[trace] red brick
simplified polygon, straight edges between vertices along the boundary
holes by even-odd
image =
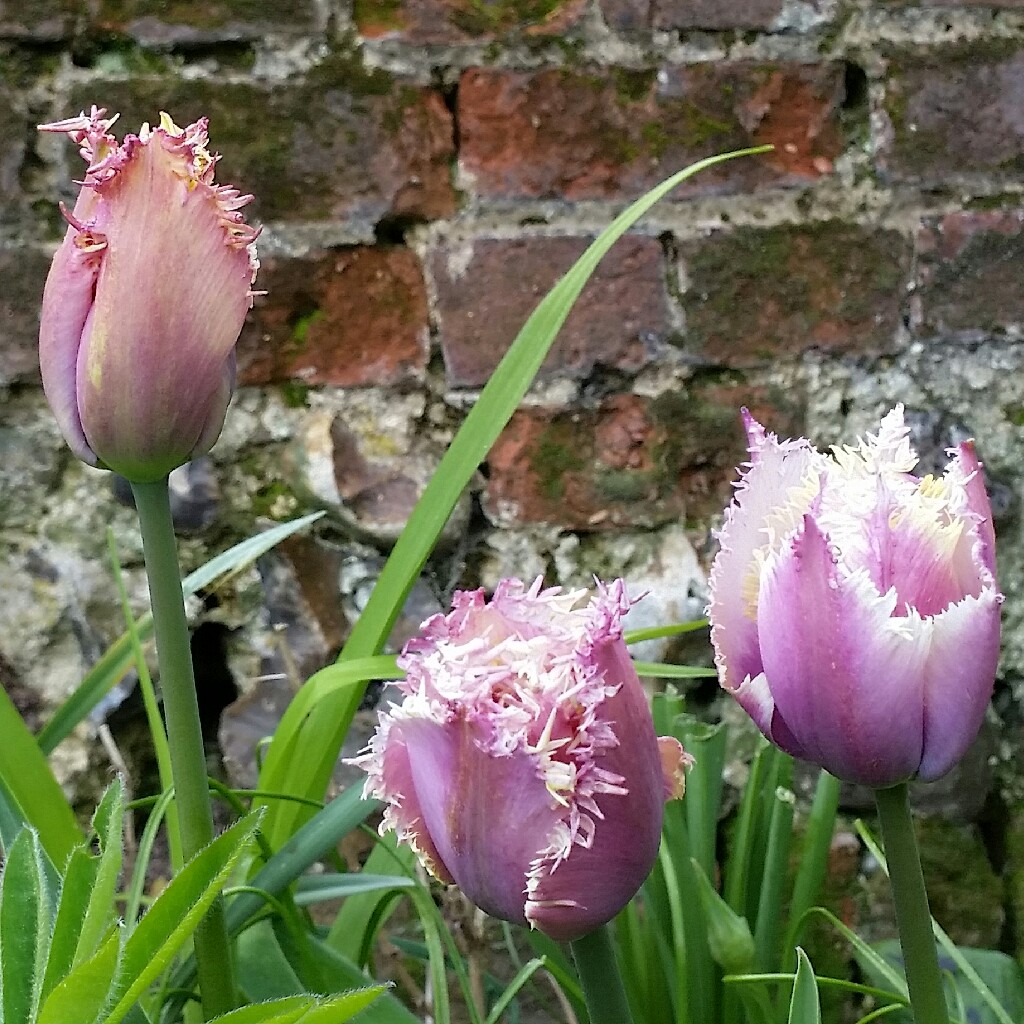
[[[249,83],[187,81],[168,78],[94,81],[74,93],[67,109],[76,111],[94,102],[123,114],[120,124],[130,131],[167,109],[180,124],[205,114],[210,117],[212,145],[223,155],[217,176],[257,195],[251,208],[253,220],[313,221],[338,218],[372,226],[383,218],[398,217],[420,220],[448,216],[455,206],[450,177],[454,148],[451,116],[437,91],[396,81],[388,75],[333,61],[313,70],[305,80],[264,87]]]
[[[917,292],[922,318],[921,329],[927,333],[972,331],[987,332],[1024,324],[1024,295],[1020,289],[1024,276],[1024,211],[1017,209],[952,213],[926,223],[918,235]]]
[[[0,386],[12,383],[38,381],[38,334],[39,312],[44,282],[50,265],[50,256],[40,250],[21,248],[0,248],[0,281],[4,282],[0,296],[0,323],[3,327],[0,337]]]
[[[503,0],[485,4],[475,3],[470,0],[354,0],[353,13],[360,34],[370,38],[389,37],[413,44],[454,44],[519,35],[542,37],[558,36],[579,22],[586,7],[586,0]]]
[[[878,160],[880,170],[895,180],[937,185],[959,175],[980,173],[992,178],[1017,180],[1024,163],[1024,121],[1019,114],[1024,104],[1024,55],[1017,41],[1009,40],[976,45],[897,52],[891,55],[883,105],[892,129],[883,133]]]
[[[571,529],[598,530],[628,526],[654,526],[687,516],[698,518],[718,513],[728,500],[731,482],[746,454],[738,409],[745,404],[780,431],[800,434],[800,422],[789,406],[791,398],[760,389],[715,382],[687,391],[672,392],[654,399],[622,394],[607,398],[598,408],[566,412],[538,409],[519,410],[488,455],[488,483],[484,503],[485,512],[499,524],[544,522]]]
[[[410,250],[399,248],[354,247],[302,259],[265,259],[258,283],[269,295],[257,300],[239,344],[239,373],[242,384],[264,384],[296,378],[306,383],[346,386],[398,383],[418,374],[426,366],[428,319],[426,293],[418,261]]]
[[[321,27],[315,0],[274,0],[273,4],[262,0],[205,0],[201,5],[189,0],[100,0],[93,13],[92,24],[103,31],[124,33],[142,43],[155,46],[205,44],[228,41],[248,41],[261,39],[269,33],[288,35],[317,32]]]
[[[583,251],[590,239],[574,238],[531,238],[514,241],[487,239],[466,243],[467,252],[445,247],[436,251],[430,263],[437,294],[436,311],[448,381],[451,386],[481,386],[487,379],[536,305]],[[588,377],[597,364],[635,373],[669,336],[669,310],[661,245],[653,239],[630,236],[620,240],[604,258],[571,312],[541,370],[541,376]]]
[[[843,71],[836,65],[730,63],[671,67],[660,71],[573,72],[549,69],[533,73],[473,68],[462,76],[458,99],[461,165],[477,195],[499,198],[562,198],[577,200],[627,197],[642,193],[674,171],[705,156],[760,143],[775,144],[774,154],[732,161],[702,173],[676,190],[675,196],[737,191],[807,182],[827,173],[842,147],[837,114],[843,93]]]
[[[911,245],[896,231],[864,228],[835,221],[812,225],[741,229],[717,233],[682,247],[688,283],[684,300],[688,347],[713,364],[741,367],[761,365],[814,348],[833,353],[891,351],[902,314],[903,299],[910,275]]]

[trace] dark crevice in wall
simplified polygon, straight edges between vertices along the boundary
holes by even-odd
[[[238,690],[227,662],[227,641],[231,631],[224,624],[216,622],[203,622],[194,631],[190,640],[195,671],[197,695],[204,738],[207,743],[215,744],[221,715],[224,709],[238,698]]]

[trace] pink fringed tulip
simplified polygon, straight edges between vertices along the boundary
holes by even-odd
[[[710,616],[720,678],[769,740],[793,755],[820,765],[841,779],[882,789],[915,777],[932,781],[947,772],[963,755],[980,727],[993,687],[999,647],[999,604],[991,512],[973,443],[958,445],[942,478],[912,476],[916,461],[900,405],[883,419],[878,433],[855,447],[834,448],[831,457],[820,453],[805,440],[779,441],[744,411],[751,458],[720,533],[721,548],[712,569]]]
[[[44,291],[40,330],[40,363],[44,389],[61,430],[75,454],[88,464],[112,469],[137,482],[153,481],[210,449],[219,435],[234,382],[234,347],[251,301],[256,269],[255,230],[244,223],[240,209],[253,198],[213,182],[215,157],[207,151],[207,121],[203,119],[182,130],[164,113],[157,128],[146,126],[119,145],[109,131],[116,118],[93,106],[91,113],[40,126],[41,131],[69,134],[88,165],[74,212],[63,211],[70,225],[53,261]]]
[[[365,795],[386,801],[382,830],[393,828],[438,879],[458,884],[470,899],[494,917],[536,927],[557,940],[574,939],[609,921],[635,895],[657,856],[665,799],[681,794],[688,757],[674,738],[656,738],[648,703],[622,638],[621,617],[629,606],[622,580],[603,586],[584,605],[585,591],[542,590],[540,579],[526,591],[518,580],[503,580],[489,603],[481,591],[456,593],[452,612],[432,617],[402,652],[404,702],[383,714],[367,752],[355,761],[368,772]]]

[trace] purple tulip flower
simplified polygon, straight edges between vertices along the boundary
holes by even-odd
[[[999,650],[1001,597],[996,583],[995,542],[989,502],[972,442],[950,450],[952,459],[942,477],[911,475],[917,461],[899,405],[882,420],[878,434],[853,447],[837,447],[825,456],[804,439],[779,441],[744,411],[751,458],[726,516],[711,577],[710,619],[720,678],[770,741],[795,756],[821,766],[840,779],[882,788],[915,778],[934,781],[958,762],[976,735],[992,692]]]
[[[481,591],[456,593],[452,612],[427,619],[420,636],[409,641],[398,661],[407,676],[400,684],[406,699],[380,715],[378,730],[357,762],[368,774],[364,795],[387,802],[381,829],[394,829],[438,879],[459,885],[469,898],[494,917],[532,926],[559,940],[575,939],[612,919],[636,893],[657,857],[665,799],[682,794],[684,769],[690,760],[676,739],[656,737],[646,696],[622,639],[621,617],[630,606],[622,581],[601,585],[585,604],[586,591],[542,590],[539,579],[527,590],[519,580],[502,580],[489,603]]]
[[[213,181],[216,158],[207,151],[207,122],[204,118],[182,130],[164,113],[157,128],[146,126],[120,143],[108,132],[116,118],[93,106],[91,113],[40,126],[44,132],[65,133],[77,144],[88,166],[73,213],[61,208],[70,226],[53,260],[44,291],[40,329],[40,363],[44,391],[70,448],[87,464],[112,469],[138,483],[158,480],[180,465],[209,450],[219,435],[235,377],[234,347],[253,296],[252,287],[258,265],[254,242],[258,231],[245,224],[240,209],[253,198]]]

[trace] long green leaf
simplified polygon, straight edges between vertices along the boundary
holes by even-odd
[[[818,996],[817,986],[813,970],[805,952],[800,947],[797,952],[798,963],[788,1018],[789,1024],[821,1024],[820,1004]]]
[[[134,654],[131,638],[126,631],[110,646],[68,699],[39,732],[35,742],[44,753],[51,753],[89,713],[95,706],[132,667]],[[324,512],[317,512],[272,528],[235,545],[182,579],[183,594],[187,597],[209,586],[220,577],[225,577],[252,562],[288,537],[300,531],[323,516]],[[138,637],[144,642],[153,635],[152,615],[147,611],[135,621]],[[0,733],[6,734],[0,720]],[[4,756],[0,752],[0,764]]]
[[[412,512],[339,658],[343,661],[375,655],[381,650],[396,618],[462,492],[524,397],[573,305],[595,268],[613,244],[661,198],[689,177],[726,160],[768,151],[768,146],[704,159],[675,174],[632,204],[605,229],[534,310],[471,409]],[[326,789],[337,755],[363,694],[362,686],[338,693],[320,703],[302,725],[302,763],[291,762],[287,772],[261,777],[262,788],[321,798]],[[283,844],[309,812],[281,802],[270,808],[267,825],[268,837],[275,848]],[[286,746],[292,739],[286,736],[274,740]]]
[[[5,690],[0,686],[0,778],[20,820],[34,828],[50,860],[58,869],[62,869],[74,848],[83,838],[72,810],[46,759]]]
[[[94,1024],[109,998],[121,951],[116,931],[109,938],[90,959],[79,965],[62,980],[49,995],[41,1008],[38,1024]]]
[[[79,935],[73,962],[76,965],[92,957],[109,929],[123,858],[124,787],[120,778],[116,778],[107,788],[97,808],[93,821],[99,844],[100,856],[94,885]]]
[[[41,1001],[45,1000],[73,967],[83,925],[96,882],[100,859],[90,854],[82,845],[72,852],[63,878],[41,993]]]
[[[225,884],[230,873],[246,849],[248,841],[259,824],[261,815],[257,812],[237,822],[191,859],[154,902],[125,942],[118,978],[117,1003],[104,1017],[104,1024],[118,1024],[143,992],[170,964],[176,952],[191,934]]]
[[[24,829],[14,842],[4,864],[0,884],[0,1006],[3,1021],[15,1024],[31,1024],[36,1020],[37,1003],[44,973],[51,926],[51,909],[42,850],[38,836],[31,829]]]

